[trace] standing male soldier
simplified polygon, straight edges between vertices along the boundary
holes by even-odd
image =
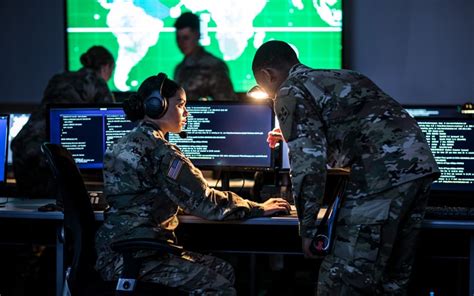
[[[199,44],[200,32],[200,22],[198,16],[189,12],[185,12],[177,20],[174,25],[176,29],[176,38],[179,49],[185,56],[182,62],[176,66],[174,74],[174,80],[183,86],[186,92],[188,101],[195,101],[205,99],[212,99],[220,101],[233,101],[238,99],[233,89],[232,83],[229,76],[229,70],[227,66],[224,62],[208,52]]]
[[[294,199],[298,214],[303,251],[307,257],[315,257],[308,249],[317,227],[316,219],[324,192],[327,167],[351,167],[351,172],[345,198],[337,222],[335,243],[331,253],[323,261],[320,269],[318,283],[318,295],[380,295],[405,294],[412,267],[416,240],[432,181],[439,176],[439,170],[425,139],[415,120],[397,103],[366,77],[356,72],[347,70],[314,70],[300,63],[294,51],[287,43],[280,41],[271,41],[262,45],[256,52],[252,67],[257,83],[274,98],[275,107],[284,140],[288,143]],[[270,147],[274,145],[281,137],[269,135]]]

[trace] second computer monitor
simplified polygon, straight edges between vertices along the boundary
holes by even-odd
[[[424,133],[428,143],[441,171],[441,177],[433,183],[432,189],[442,191],[453,191],[474,192],[474,118],[464,118],[458,117],[456,118],[426,118],[417,120],[420,127]]]
[[[187,102],[187,108],[190,114],[186,126],[187,138],[181,138],[175,134],[168,135],[170,142],[177,144],[184,154],[192,160],[193,164],[201,168],[255,169],[271,169],[273,164],[272,152],[266,141],[268,132],[273,128],[273,110],[268,104],[247,102]]]
[[[6,165],[7,153],[8,131],[8,126],[9,122],[8,120],[9,116],[5,114],[0,114],[0,183],[2,183],[6,181]]]
[[[122,137],[137,125],[126,119],[121,105],[112,105],[56,105],[50,106],[49,115],[50,143],[60,144],[70,151],[80,169],[102,169],[103,165],[103,156],[107,147],[117,139]]]
[[[11,165],[13,161],[12,158],[11,143],[12,141],[21,130],[26,123],[28,122],[30,115],[30,113],[11,113],[10,116],[8,144],[8,164]]]
[[[441,175],[439,179],[434,182],[432,186],[433,190],[447,192],[451,191],[462,192],[474,192],[474,118],[460,117],[460,114],[446,113],[449,111],[438,111],[439,108],[424,108],[423,110],[434,110],[431,117],[427,112],[424,118],[417,118],[418,123],[424,134],[441,171]],[[282,169],[289,169],[288,148],[287,143],[282,143]],[[448,115],[451,117],[440,117],[440,114]]]
[[[281,157],[280,170],[286,171],[290,169],[289,156],[289,150],[288,145],[285,141],[281,141],[280,146],[281,153]],[[279,128],[279,122],[277,117],[275,115],[275,128]]]

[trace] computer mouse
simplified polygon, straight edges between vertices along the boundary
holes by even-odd
[[[62,208],[53,203],[49,203],[42,206],[38,207],[38,211],[42,212],[57,211],[62,211]]]

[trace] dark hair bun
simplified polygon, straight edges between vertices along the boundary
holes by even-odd
[[[108,65],[114,65],[114,59],[112,55],[105,47],[101,46],[92,46],[87,52],[82,54],[80,58],[80,61],[83,66],[95,70],[100,70],[101,66]]]
[[[80,57],[80,61],[83,66],[87,68],[91,68],[92,63],[90,57],[87,53],[83,53]]]
[[[143,119],[145,114],[144,109],[143,102],[137,94],[131,94],[129,98],[124,100],[123,105],[123,109],[126,115],[127,119],[133,122]]]

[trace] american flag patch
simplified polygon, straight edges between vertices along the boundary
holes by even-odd
[[[167,176],[172,179],[176,180],[182,168],[183,164],[183,162],[177,158],[174,158],[172,161],[168,171]]]

